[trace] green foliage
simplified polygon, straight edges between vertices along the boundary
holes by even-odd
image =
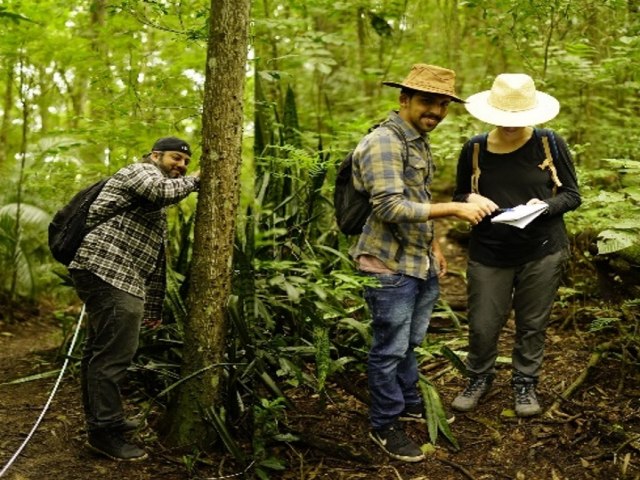
[[[32,205],[23,204],[19,207],[15,204],[0,205],[0,270],[4,273],[0,278],[0,291],[7,293],[14,292],[18,295],[33,299],[39,291],[50,287],[53,279],[42,266],[43,261],[47,258],[48,252],[42,242],[42,237],[46,238],[46,231],[50,218],[47,213]]]
[[[332,375],[346,368],[363,369],[371,334],[361,294],[363,282],[351,269],[347,252],[350,240],[335,232],[330,198],[334,166],[362,135],[397,105],[398,91],[381,86],[381,80],[401,80],[413,63],[424,62],[455,68],[459,92],[463,97],[488,88],[496,73],[522,71],[533,75],[539,87],[561,100],[562,113],[550,124],[569,141],[577,164],[584,202],[579,210],[566,216],[572,234],[589,230],[597,238],[599,254],[621,254],[638,264],[638,144],[640,24],[632,3],[616,0],[603,2],[558,0],[477,0],[458,2],[387,0],[315,0],[255,3],[248,81],[255,88],[247,91],[242,196],[234,261],[233,295],[229,302],[228,386],[223,409],[211,413],[211,419],[226,436],[230,452],[237,431],[254,432],[264,475],[279,464],[266,453],[268,442],[286,441],[283,411],[290,385],[321,393]],[[4,174],[0,184],[0,285],[6,289],[16,271],[20,295],[34,296],[57,284],[45,244],[46,215],[54,212],[80,188],[141,157],[159,135],[176,134],[191,140],[197,162],[209,2],[190,0],[178,2],[123,0],[106,4],[84,0],[65,5],[47,0],[0,8],[0,40],[0,161]],[[164,401],[179,380],[188,268],[193,240],[194,200],[189,200],[170,210],[169,250],[172,266],[168,274],[167,323],[157,331],[143,331],[138,361],[140,380],[150,395]],[[453,182],[457,157],[463,140],[487,128],[469,117],[461,106],[453,106],[445,123],[430,135],[438,168],[435,189],[446,196]],[[601,314],[592,328],[619,329],[620,337],[633,344],[634,316]],[[18,201],[16,185],[21,186],[24,216],[18,229],[10,206]],[[429,360],[437,347],[427,344],[421,354]],[[430,385],[423,393],[428,400],[436,392]],[[199,458],[198,453],[185,463],[190,469]]]
[[[20,14],[9,11],[7,7],[0,6],[0,21],[9,20],[16,24],[22,21],[28,22],[32,22],[34,21]]]
[[[330,345],[329,332],[328,328],[320,326],[315,326],[313,330],[313,336],[315,353],[316,373],[318,381],[317,389],[320,391],[324,390],[327,377],[330,371],[331,358],[330,355]]]
[[[441,348],[441,352],[443,356],[449,360],[459,373],[465,376],[468,376],[468,372],[465,364],[456,353],[444,344]]]
[[[609,159],[604,159],[603,163],[609,167],[588,172],[584,171],[582,177],[583,204],[576,214],[572,214],[575,229],[590,229],[597,232],[597,248],[598,254],[604,255],[616,252],[630,257],[634,263],[638,263],[638,257],[634,252],[640,245],[640,183],[637,176],[640,171],[640,162],[631,160]]]
[[[635,246],[640,247],[640,192],[640,181],[637,180],[640,173],[640,161],[607,159],[606,162],[618,171],[621,185],[619,190],[611,194],[610,198],[606,199],[607,207],[605,229],[600,232],[598,242],[598,252],[603,255]]]
[[[589,333],[601,336],[605,334],[611,335],[614,340],[608,354],[619,360],[622,369],[636,369],[638,362],[638,352],[640,348],[640,305],[640,299],[637,298],[623,301],[620,305],[611,305],[600,308],[591,308],[593,319],[589,327]],[[625,375],[622,375],[620,386],[624,381]]]
[[[598,317],[594,319],[590,325],[589,330],[591,333],[595,333],[605,329],[609,328],[614,324],[620,322],[620,318],[604,317]]]
[[[438,437],[440,431],[456,450],[459,450],[459,445],[450,428],[446,414],[436,387],[424,376],[420,376],[419,385],[423,398],[429,436],[431,443],[435,445]]]
[[[253,406],[254,421],[253,454],[256,461],[256,473],[259,478],[268,479],[269,477],[267,470],[273,470],[280,471],[286,469],[282,461],[270,455],[267,449],[267,442],[280,441],[290,441],[294,439],[286,434],[281,433],[279,425],[284,417],[286,403],[283,398],[277,398],[271,401],[264,398]]]

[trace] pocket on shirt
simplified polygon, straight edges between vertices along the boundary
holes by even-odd
[[[423,159],[415,157],[410,157],[404,170],[404,180],[407,185],[416,186],[424,185],[427,174],[427,162]]]

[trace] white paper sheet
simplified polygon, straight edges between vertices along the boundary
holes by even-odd
[[[537,204],[525,205],[521,205],[508,209],[502,213],[492,218],[491,221],[495,223],[502,223],[514,226],[523,229],[536,218],[544,212],[549,206],[545,203],[535,203]]]

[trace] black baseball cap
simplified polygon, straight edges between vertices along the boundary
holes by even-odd
[[[174,151],[186,153],[187,155],[191,156],[191,150],[189,144],[185,141],[176,137],[164,137],[157,140],[152,147],[152,151]]]

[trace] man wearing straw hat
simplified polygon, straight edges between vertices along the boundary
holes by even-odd
[[[471,96],[464,105],[474,117],[496,127],[486,134],[479,135],[464,145],[459,159],[454,200],[464,201],[492,209],[507,209],[521,205],[541,205],[543,213],[528,224],[517,226],[495,222],[488,218],[472,228],[467,271],[468,295],[469,351],[467,366],[469,381],[464,391],[453,400],[452,408],[464,412],[473,410],[490,389],[494,378],[499,335],[513,307],[515,315],[515,340],[512,352],[512,384],[515,402],[515,413],[521,417],[537,415],[542,411],[535,392],[542,364],[546,327],[568,255],[568,240],[562,214],[579,207],[581,200],[571,156],[564,140],[552,131],[529,127],[552,120],[559,112],[559,102],[551,96],[536,90],[534,81],[526,74],[501,74],[495,80],[491,89]]]
[[[402,461],[415,462],[424,458],[419,446],[407,436],[400,420],[424,420],[424,410],[417,386],[418,372],[414,348],[421,344],[428,326],[432,310],[439,294],[438,277],[446,274],[446,262],[435,239],[433,219],[452,215],[475,225],[491,212],[491,206],[460,202],[432,203],[430,185],[433,179],[434,167],[427,135],[446,117],[450,102],[463,102],[455,95],[455,72],[437,66],[416,64],[402,83],[383,82],[388,86],[400,89],[399,111],[391,113],[384,123],[361,140],[353,154],[353,178],[356,189],[370,193],[372,211],[355,245],[350,252],[362,274],[373,278],[375,282],[365,288],[365,297],[372,315],[373,340],[368,359],[368,376],[370,395],[371,438],[391,457]]]

